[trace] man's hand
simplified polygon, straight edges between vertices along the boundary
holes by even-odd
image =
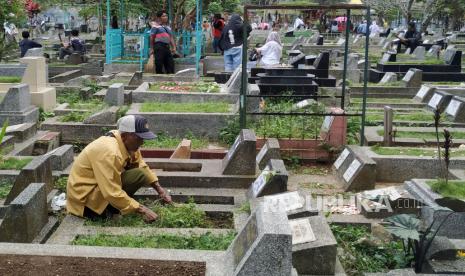
[[[172,200],[171,196],[166,191],[165,192],[163,188],[161,188],[162,192],[160,193],[159,191],[159,195],[161,199],[163,199],[164,202],[168,204],[174,203],[172,201]]]
[[[143,218],[146,223],[150,223],[154,221],[158,218],[158,215],[150,209],[143,205],[140,205],[137,211],[137,212],[143,216]]]

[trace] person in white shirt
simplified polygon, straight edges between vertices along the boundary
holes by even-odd
[[[303,21],[300,17],[301,16],[298,16],[295,21],[294,24],[294,30],[297,30],[301,28],[299,27],[305,27],[305,23]]]
[[[266,67],[271,66],[279,65],[282,54],[282,49],[283,49],[279,34],[273,30],[268,36],[265,44],[261,47],[255,49],[261,56],[260,62],[259,64]]]
[[[373,37],[377,35],[375,34],[379,34],[381,30],[379,26],[377,25],[376,21],[373,21],[369,28],[370,32],[370,37]]]

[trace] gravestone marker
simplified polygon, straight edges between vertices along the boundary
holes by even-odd
[[[405,52],[406,55],[410,55],[411,53],[411,48],[407,48]]]
[[[436,91],[435,93],[428,103],[428,108],[435,110],[439,105],[440,110],[443,111],[445,110],[448,104],[449,104],[453,97],[454,96],[450,94],[443,91]]]
[[[426,85],[422,85],[418,92],[417,93],[414,98],[415,101],[422,102],[428,102],[431,98],[434,93],[435,89],[436,88],[432,87]]]
[[[436,108],[439,104],[442,99],[442,95],[435,93],[432,97],[428,103],[428,106],[434,109],[436,109]]]
[[[255,134],[252,130],[248,129],[243,129],[238,136],[225,157],[222,162],[223,172],[224,175],[255,175],[256,171],[256,161],[255,157],[256,149],[256,138]]]
[[[257,178],[251,185],[247,194],[248,198],[255,198],[267,195],[281,193],[287,191],[287,187],[288,173],[286,169],[283,161],[279,159],[271,159],[267,165],[261,173]]]
[[[20,64],[27,64],[26,70],[24,74],[21,82],[29,85],[29,91],[31,94],[31,103],[36,106],[41,107],[46,111],[50,111],[55,108],[56,102],[56,89],[53,87],[48,87],[48,79],[47,77],[48,71],[45,58],[43,57],[25,57],[20,59]]]
[[[381,64],[384,64],[388,62],[392,61],[391,54],[389,53],[384,53],[380,61]]]
[[[439,56],[441,50],[441,46],[437,45],[433,45],[428,52],[427,55],[430,56],[436,57]]]
[[[281,159],[279,141],[275,138],[268,138],[256,157],[256,162],[260,170],[263,170],[271,159]]]
[[[397,81],[397,74],[393,72],[386,72],[382,79],[381,79],[379,83],[381,84],[385,84],[395,82]]]
[[[424,60],[425,58],[425,47],[422,46],[418,46],[418,48],[417,46],[413,52],[413,55],[415,55],[415,58],[419,60]]]
[[[113,83],[108,89],[105,96],[104,100],[108,105],[113,106],[120,106],[124,105],[124,85],[121,83]]]
[[[35,123],[38,121],[39,113],[39,109],[31,104],[31,96],[29,92],[29,86],[26,84],[20,84],[10,88],[3,98],[4,99],[0,99],[0,124],[3,124],[8,119],[9,124],[12,125],[26,123]]]
[[[419,69],[411,68],[406,74],[402,80],[402,81],[406,88],[407,87],[420,87],[422,84],[422,73],[423,71]]]
[[[324,43],[324,37],[320,35],[317,40],[316,45],[322,46]]]
[[[130,86],[138,86],[142,84],[143,82],[143,71],[136,71],[131,78],[128,84]]]
[[[354,159],[347,170],[346,171],[343,175],[344,180],[347,182],[349,182],[350,181],[361,166],[361,162],[359,160],[355,159]]]
[[[83,124],[103,124],[101,125],[110,124],[115,124],[117,120],[117,113],[120,107],[116,106],[111,106],[109,107],[104,109],[98,112],[91,115],[85,119],[83,120]]]
[[[225,84],[225,88],[224,88],[226,93],[237,94],[239,94],[241,89],[242,77],[242,69],[243,68],[239,67],[237,68],[236,68],[229,79]]]
[[[265,211],[275,212],[277,210],[283,210],[286,212],[294,211],[300,209],[304,207],[304,202],[305,200],[301,197],[297,191],[293,192],[286,192],[274,195],[268,195],[264,197],[264,201]]]
[[[454,122],[465,122],[465,99],[461,97],[455,95],[449,103],[445,111],[446,115],[450,117]]]
[[[336,169],[339,169],[342,164],[347,158],[349,156],[350,152],[346,147],[341,154],[340,154],[338,158],[335,162],[334,165]]]
[[[391,43],[392,42],[388,41],[386,42],[385,42],[382,48],[384,50],[388,50],[390,48],[391,44]]]
[[[308,218],[302,218],[300,219],[291,220],[290,219],[289,224],[291,228],[292,236],[292,243],[293,245],[306,243],[311,242],[316,240],[315,234],[314,234]]]
[[[344,116],[325,116],[324,121],[320,130],[320,138],[327,144],[337,148],[345,144],[346,144],[347,128],[347,118]],[[337,108],[331,108],[331,114],[343,114],[344,110]]]
[[[25,55],[25,57],[43,57],[44,55],[43,48],[41,47],[39,48],[32,48],[28,50],[27,51]]]
[[[348,56],[347,65],[347,69],[350,70],[357,70],[358,68],[358,62],[360,58],[357,54],[349,54]]]
[[[334,170],[338,180],[344,185],[346,191],[356,191],[373,189],[376,181],[376,162],[363,151],[360,147],[354,146],[346,146],[347,151],[343,151],[334,164]]]

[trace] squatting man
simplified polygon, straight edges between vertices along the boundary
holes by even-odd
[[[143,160],[139,149],[144,140],[157,138],[154,133],[150,131],[146,120],[143,116],[127,115],[118,120],[118,130],[111,131],[87,145],[75,160],[70,173],[67,185],[67,211],[74,215],[91,219],[104,218],[110,218],[114,215],[119,213],[123,215],[135,212],[141,214],[146,222],[153,222],[159,216],[150,209],[131,198],[140,187],[149,185],[154,188],[165,203],[173,203],[170,195],[161,187],[155,174]]]

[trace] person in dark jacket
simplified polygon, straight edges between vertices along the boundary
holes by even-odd
[[[416,30],[416,26],[414,22],[410,22],[408,25],[408,31],[406,32],[404,37],[402,38],[398,36],[397,37],[400,41],[400,43],[404,45],[408,48],[411,48],[411,52],[412,54],[415,49],[415,48],[421,44],[421,34]]]
[[[22,34],[23,39],[19,44],[20,49],[21,51],[20,56],[21,58],[24,57],[28,50],[32,48],[41,48],[42,46],[42,45],[34,41],[29,39],[30,35],[29,31],[23,31]]]
[[[237,14],[233,14],[224,28],[222,32],[219,44],[220,49],[224,52],[224,57],[225,71],[233,71],[240,66],[241,62],[242,53],[243,35],[243,21],[241,17]],[[252,30],[251,26],[247,24],[247,37]]]
[[[78,53],[81,55],[85,55],[87,50],[86,51],[85,41],[81,40],[79,36],[79,31],[75,29],[71,31],[71,35],[70,42],[68,43],[63,43],[63,47],[60,48],[59,57],[60,59],[64,59],[67,56],[72,54],[73,53]]]

